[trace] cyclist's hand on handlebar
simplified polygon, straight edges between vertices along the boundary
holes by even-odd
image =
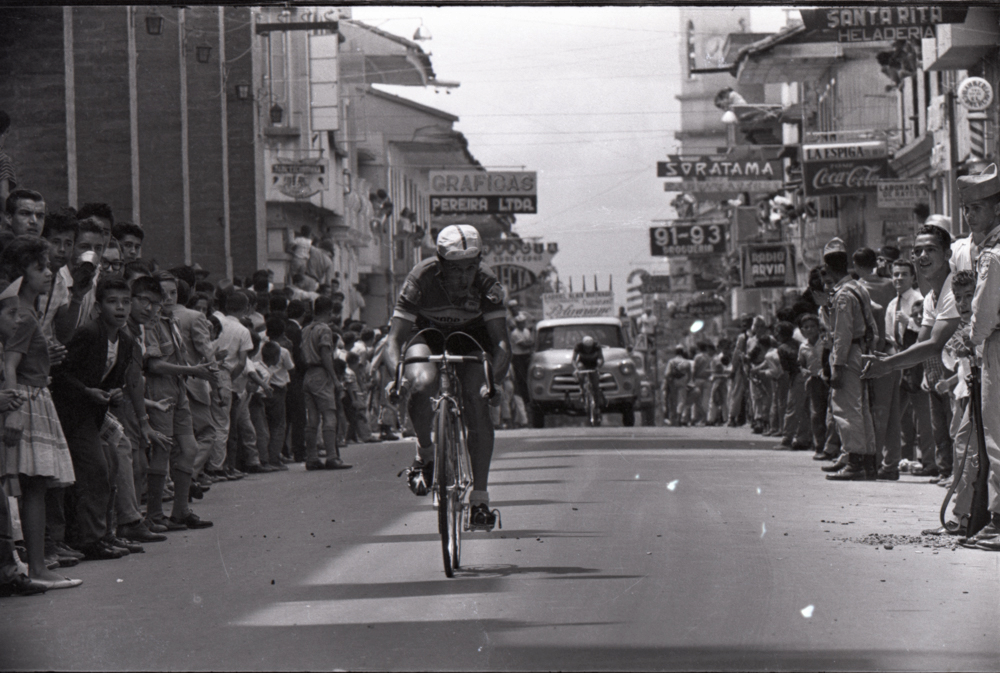
[[[488,384],[483,384],[480,389],[480,394],[484,399],[488,399],[491,406],[499,406],[502,400],[501,387],[496,385],[493,386],[493,395],[490,394],[490,388]]]

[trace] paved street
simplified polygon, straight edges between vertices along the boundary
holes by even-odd
[[[463,551],[464,571],[451,581],[444,577],[431,501],[414,498],[395,475],[412,458],[410,441],[347,448],[345,456],[356,468],[345,472],[303,473],[303,468],[217,485],[194,510],[217,523],[213,529],[172,535],[167,543],[147,545],[145,555],[79,565],[68,573],[85,580],[81,588],[0,601],[0,669],[418,669],[497,670],[542,669],[996,670],[1000,666],[998,554],[897,543],[892,549],[846,540],[874,533],[912,535],[935,523],[943,490],[905,476],[898,482],[830,484],[807,454],[768,451],[774,445],[741,429],[575,428],[500,432],[490,492],[502,514],[503,530],[468,537]]]

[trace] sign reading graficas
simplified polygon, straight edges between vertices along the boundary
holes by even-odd
[[[543,314],[543,319],[574,318],[603,317],[614,317],[614,295],[612,291],[600,291],[596,292],[556,293],[542,294]]]
[[[457,171],[433,171],[429,172],[430,190],[429,202],[432,215],[439,216],[475,214],[537,214],[537,180],[535,172],[507,172]]]

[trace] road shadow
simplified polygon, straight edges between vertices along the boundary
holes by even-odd
[[[556,469],[571,469],[576,466],[570,465],[552,465],[540,466],[534,465],[536,466],[516,467],[491,467],[490,473],[498,472],[519,471],[549,470]]]
[[[642,577],[642,575],[602,574],[601,569],[576,566],[520,566],[513,564],[481,564],[462,567],[456,571],[456,578],[501,578],[525,575],[537,575],[544,579],[584,579],[589,580],[632,579]]]
[[[501,482],[495,481],[490,482],[490,486],[526,485],[545,485],[564,484],[569,482],[566,480],[522,480],[520,481],[505,481]]]

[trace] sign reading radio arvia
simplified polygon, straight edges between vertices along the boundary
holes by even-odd
[[[432,215],[438,216],[476,214],[537,214],[537,180],[535,172],[436,171],[431,171],[429,175],[430,187],[430,207]]]
[[[842,43],[883,41],[933,39],[936,35],[934,26],[947,23],[964,23],[969,5],[961,6],[957,3],[943,3],[935,5],[913,5],[901,3],[897,5],[879,5],[799,10],[806,28]]]
[[[885,141],[873,141],[839,142],[802,145],[803,183],[806,196],[823,196],[874,193],[880,179],[889,177],[889,170],[886,145]]]
[[[794,287],[796,283],[794,247],[786,244],[750,244],[743,247],[743,276],[742,288],[753,288]]]
[[[679,182],[664,182],[664,191],[683,191],[701,193],[723,193],[749,191],[753,192],[772,191],[783,188],[783,176],[781,160],[768,158],[759,153],[755,155],[745,154],[740,155],[713,157],[706,156],[692,157],[669,155],[667,161],[657,163],[657,176],[663,178],[680,178]]]
[[[650,227],[650,246],[652,256],[683,256],[721,254],[726,252],[726,242],[727,224],[676,224],[671,226]]]

